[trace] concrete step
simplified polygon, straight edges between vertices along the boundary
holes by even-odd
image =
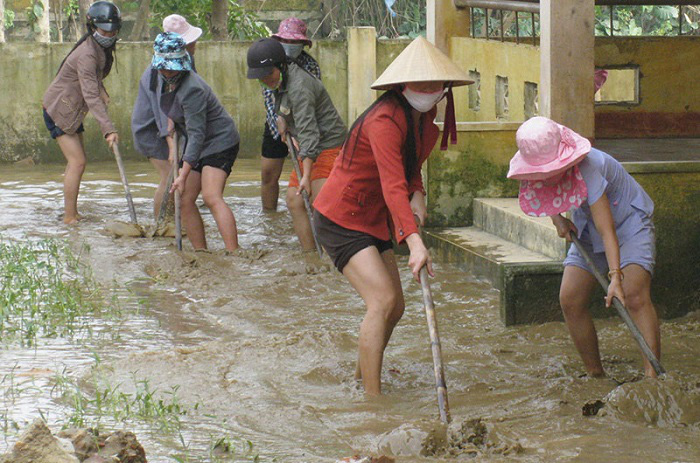
[[[474,211],[474,226],[478,227],[489,233],[521,246],[529,250],[557,260],[563,260],[567,250],[566,242],[558,236],[555,228],[549,218],[537,218],[528,216],[523,213],[519,206],[517,198],[476,198],[473,203]]]
[[[500,313],[504,324],[509,325],[528,323],[538,323],[562,319],[558,301],[558,294],[563,268],[561,260],[536,252],[475,227],[434,230],[426,230],[425,239],[435,258],[455,264],[463,270],[488,281],[500,291]]]

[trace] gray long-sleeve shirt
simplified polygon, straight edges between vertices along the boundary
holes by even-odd
[[[240,136],[234,121],[221,104],[208,84],[197,74],[189,71],[183,78],[174,92],[163,94],[161,98],[161,109],[176,125],[178,132],[186,136],[187,141],[183,158],[189,165],[194,165],[202,158],[219,153],[235,146],[240,142]]]
[[[347,132],[346,126],[337,111],[331,99],[321,81],[294,63],[289,63],[286,77],[287,81],[284,89],[279,89],[275,92],[276,112],[285,118],[289,131],[299,141],[300,147],[299,155],[302,159],[307,157],[315,160],[323,150],[341,146],[345,139]]]
[[[163,81],[154,69],[149,65],[141,77],[139,84],[139,89],[132,113],[131,125],[135,148],[141,153],[149,157],[154,157],[158,159],[167,159],[169,153],[167,143],[165,139],[168,133],[167,126],[167,117],[160,109],[160,102],[162,91]]]

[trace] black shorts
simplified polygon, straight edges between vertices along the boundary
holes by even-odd
[[[393,247],[392,240],[381,240],[366,233],[345,228],[337,224],[324,216],[317,211],[314,211],[313,219],[314,225],[318,240],[331,258],[338,271],[342,272],[344,268],[353,256],[364,249],[371,246],[375,246],[381,254]]]
[[[262,157],[272,159],[281,159],[286,157],[288,153],[288,149],[286,143],[282,142],[281,137],[274,139],[270,130],[269,124],[266,122],[263,136],[261,152]]]
[[[214,167],[226,171],[227,176],[231,174],[232,167],[237,157],[239,149],[239,144],[238,144],[224,151],[207,156],[198,160],[195,165],[193,165],[191,170],[201,173],[204,166]],[[182,160],[180,165],[182,167]]]
[[[52,139],[56,139],[56,138],[65,134],[63,130],[56,126],[54,121],[47,113],[46,109],[43,109],[43,115],[45,124],[51,135]],[[84,132],[84,127],[82,123],[81,123],[76,132],[78,134]]]

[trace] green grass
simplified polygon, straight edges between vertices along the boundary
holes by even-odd
[[[0,342],[19,342],[23,345],[35,345],[38,337],[72,337],[77,334],[91,334],[90,315],[118,310],[114,304],[103,299],[90,268],[82,263],[80,254],[75,255],[67,245],[52,239],[47,240],[18,242],[0,241]]]

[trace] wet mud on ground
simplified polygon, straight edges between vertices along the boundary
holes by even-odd
[[[326,462],[357,454],[394,454],[399,462],[485,461],[700,461],[700,312],[662,323],[663,364],[672,376],[664,381],[641,380],[641,358],[623,324],[614,318],[597,321],[608,379],[595,380],[586,377],[563,323],[504,328],[498,317],[498,291],[449,264],[437,263],[433,289],[441,337],[453,424],[448,429],[438,426],[432,360],[419,285],[411,280],[406,257],[398,257],[407,303],[406,314],[395,331],[385,357],[383,398],[366,399],[354,379],[357,330],[363,314],[362,301],[331,264],[300,253],[282,199],[279,212],[265,215],[260,211],[258,162],[238,160],[225,192],[237,220],[242,251],[227,256],[210,214],[203,208],[211,252],[185,252],[177,253],[170,238],[116,238],[106,229],[109,221],[129,219],[115,165],[89,163],[78,204],[84,219],[77,227],[66,227],[59,221],[62,202],[61,166],[0,167],[0,236],[7,240],[51,237],[69,241],[76,249],[88,244],[84,254],[98,280],[140,311],[125,321],[95,320],[95,331],[105,334],[100,342],[84,343],[57,339],[41,340],[35,349],[6,344],[0,352],[0,377],[31,371],[65,371],[77,378],[86,375],[98,354],[106,380],[128,389],[132,381],[145,380],[162,392],[176,388],[181,405],[198,411],[184,419],[191,461],[210,461],[207,446],[213,436],[224,432],[254,444],[263,461]],[[49,424],[65,407],[49,394],[50,380],[32,376],[33,395],[12,400],[0,392],[2,414],[20,423],[48,413]],[[151,199],[156,180],[149,164],[132,162],[126,164],[140,222],[152,224]],[[135,428],[151,462],[172,461],[181,451],[179,442]],[[592,416],[583,416],[582,406],[598,399],[605,405]],[[13,434],[6,430],[0,453],[13,442]]]

